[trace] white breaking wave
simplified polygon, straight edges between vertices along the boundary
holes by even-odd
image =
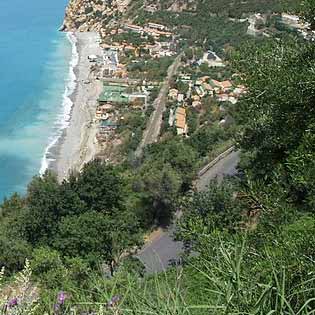
[[[58,117],[54,126],[55,133],[50,137],[48,146],[46,147],[44,155],[41,162],[41,167],[39,171],[40,175],[43,175],[50,165],[51,162],[55,161],[50,152],[51,148],[54,147],[62,135],[64,130],[69,126],[71,116],[71,112],[73,103],[70,97],[74,92],[76,87],[76,76],[74,70],[78,64],[79,60],[79,56],[77,48],[77,40],[74,34],[69,32],[67,33],[67,37],[70,42],[72,46],[72,57],[69,64],[69,71],[68,78],[66,82],[65,90],[63,96],[62,109]]]

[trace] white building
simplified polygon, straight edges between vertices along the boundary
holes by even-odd
[[[118,67],[119,60],[118,59],[118,53],[116,49],[110,48],[106,48],[105,50],[104,48],[103,59],[103,64],[104,70],[103,72],[104,76],[110,76],[114,74],[117,71]]]

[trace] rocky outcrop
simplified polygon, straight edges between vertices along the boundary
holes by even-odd
[[[107,11],[111,10],[111,3],[106,1],[98,0],[70,0],[66,12],[63,26],[62,30],[67,31],[98,31],[101,27],[104,20],[107,16]]]
[[[67,8],[63,25],[60,30],[67,31],[100,31],[112,18],[125,11],[129,4],[130,0],[70,0]]]

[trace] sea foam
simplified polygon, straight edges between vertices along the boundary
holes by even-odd
[[[77,80],[74,70],[78,64],[79,60],[79,55],[77,47],[77,39],[72,32],[67,33],[67,37],[70,42],[72,46],[72,55],[71,59],[69,63],[69,72],[68,77],[66,81],[65,88],[61,110],[56,121],[54,125],[54,131],[52,135],[49,139],[49,143],[45,150],[41,163],[41,166],[39,171],[40,175],[44,174],[46,170],[50,167],[50,164],[56,160],[52,153],[51,154],[51,149],[55,146],[62,135],[65,129],[69,126],[71,117],[71,112],[73,103],[70,97],[74,92],[77,84],[76,80]]]

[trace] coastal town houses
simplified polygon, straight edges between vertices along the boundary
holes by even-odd
[[[117,49],[111,48],[105,48],[103,52],[103,76],[113,76],[118,69],[118,53]]]
[[[124,24],[124,29],[128,31],[140,34],[143,34],[144,33],[144,29],[140,26],[131,24]]]
[[[212,79],[210,82],[211,85],[216,93],[224,93],[228,91],[232,88],[232,83],[229,81],[228,80],[224,81],[220,81]]]
[[[204,53],[202,58],[199,61],[198,59],[198,64],[199,66],[204,63],[208,64],[209,67],[225,67],[225,65],[220,57],[218,57],[216,53],[212,51],[208,51]]]
[[[165,26],[160,24],[154,23],[149,22],[147,25],[149,28],[158,30],[162,31],[167,29],[167,27]]]
[[[143,27],[133,24],[124,24],[123,27],[126,31],[135,33],[143,35],[145,34],[150,35],[157,39],[161,36],[170,37],[174,34],[170,32],[169,32],[165,26],[163,25],[158,24],[154,23],[149,23],[144,27]]]
[[[178,135],[187,135],[188,129],[186,121],[186,109],[182,107],[177,107],[177,108],[175,112],[175,120],[176,130]]]

